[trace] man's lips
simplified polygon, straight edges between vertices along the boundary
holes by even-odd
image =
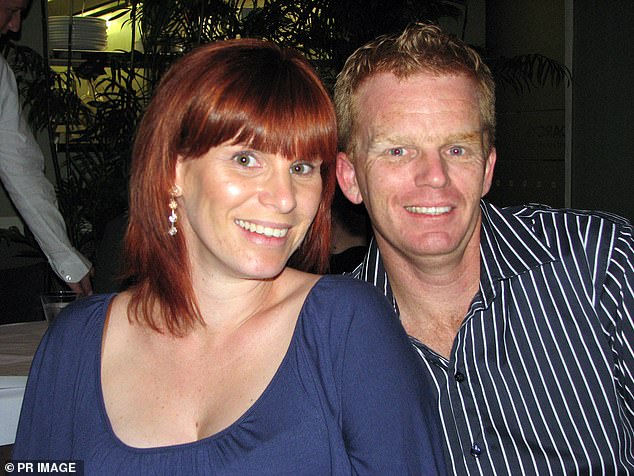
[[[406,210],[411,213],[423,215],[430,215],[435,216],[442,215],[448,213],[453,209],[449,206],[436,206],[432,207],[416,206],[405,206]]]

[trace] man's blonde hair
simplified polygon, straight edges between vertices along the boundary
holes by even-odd
[[[374,75],[381,73],[390,73],[399,78],[405,78],[420,73],[439,75],[465,75],[474,79],[478,90],[480,113],[484,129],[485,149],[487,155],[494,142],[495,130],[495,85],[491,72],[478,53],[464,42],[445,33],[438,26],[422,23],[416,23],[409,26],[400,34],[381,36],[359,48],[348,58],[336,81],[334,95],[338,124],[339,148],[354,157],[355,143],[354,136],[358,112],[355,101],[355,95],[363,82]]]

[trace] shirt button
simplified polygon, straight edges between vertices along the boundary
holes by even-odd
[[[454,376],[455,380],[459,383],[463,382],[465,379],[465,378],[464,374],[460,372],[456,372]]]
[[[477,442],[474,442],[470,450],[471,455],[476,458],[480,456],[481,455],[483,450]]]
[[[68,275],[67,276],[66,274],[65,279],[67,282],[71,282],[72,278],[72,276]]]

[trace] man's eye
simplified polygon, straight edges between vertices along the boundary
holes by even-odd
[[[300,163],[296,163],[292,164],[290,170],[292,174],[300,175],[304,175],[309,174],[314,170],[314,166],[311,164],[302,162]]]
[[[396,148],[392,148],[388,149],[387,154],[393,157],[402,157],[406,155],[406,149],[402,147],[394,147]]]
[[[464,155],[465,151],[464,148],[457,146],[453,146],[448,149],[449,155],[454,156],[460,156]]]
[[[234,156],[233,160],[240,165],[246,167],[256,167],[258,164],[257,160],[251,155],[247,153],[241,153]]]

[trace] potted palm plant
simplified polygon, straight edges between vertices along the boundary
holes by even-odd
[[[412,21],[437,21],[441,17],[458,15],[462,12],[450,3],[440,0],[394,0],[390,2],[359,0],[259,0],[129,0],[117,15],[128,14],[132,33],[129,51],[122,53],[99,53],[84,55],[79,63],[68,62],[66,69],[54,71],[48,66],[48,60],[28,49],[11,43],[2,44],[2,51],[14,68],[21,92],[30,112],[32,126],[49,131],[59,203],[74,245],[88,256],[92,256],[107,223],[126,209],[127,177],[134,131],[160,77],[174,60],[198,45],[213,41],[242,36],[266,38],[300,50],[313,62],[327,85],[331,85],[347,56],[360,45],[380,34],[399,30]],[[537,83],[565,81],[569,78],[566,68],[539,54],[517,59],[491,62],[493,69],[503,81],[520,91]],[[137,30],[141,32],[142,52],[135,50]],[[90,98],[82,99],[80,89],[91,90]]]

